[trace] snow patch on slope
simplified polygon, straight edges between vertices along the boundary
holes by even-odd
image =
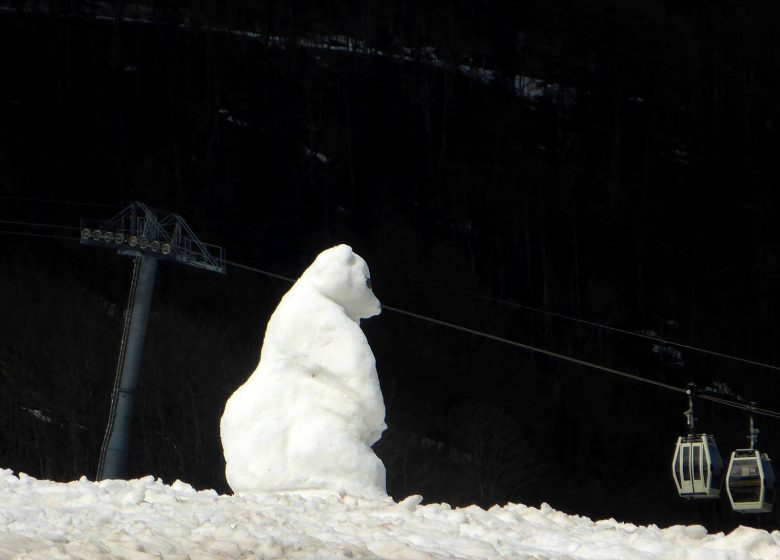
[[[93,483],[84,478],[67,484],[46,481],[0,469],[0,557],[26,559],[53,558],[201,558],[311,558],[466,559],[533,558],[578,559],[769,560],[780,559],[780,533],[741,527],[729,534],[707,534],[702,526],[642,527],[610,520],[594,522],[584,517],[566,515],[546,505],[536,508],[513,504],[484,510],[475,506],[454,509],[445,504],[420,505],[419,495],[396,503],[389,498],[365,499],[333,494],[325,496],[304,493],[221,496],[213,491],[198,491],[179,481],[169,486],[151,477],[129,481],[112,480]]]

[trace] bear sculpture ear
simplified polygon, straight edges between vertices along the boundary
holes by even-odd
[[[330,248],[320,253],[309,268],[305,271],[303,276],[316,277],[322,274],[328,275],[335,269],[346,268],[354,264],[355,256],[350,246],[342,244]]]
[[[353,250],[349,245],[344,244],[340,244],[332,249],[333,255],[343,262],[345,264],[350,265],[354,263],[355,257]]]

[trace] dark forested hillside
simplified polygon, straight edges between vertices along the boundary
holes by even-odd
[[[777,344],[780,266],[778,203],[780,41],[775,29],[780,9],[775,2],[550,1],[504,2],[154,2],[143,4],[55,1],[6,3],[0,15],[0,466],[59,481],[94,475],[106,420],[131,270],[130,259],[78,244],[78,231],[17,223],[78,226],[80,218],[107,219],[134,200],[184,216],[202,240],[225,246],[229,260],[296,277],[323,248],[345,241],[368,261],[382,303],[674,385],[719,383],[769,409],[780,410],[777,371],[631,335],[633,331],[770,364],[780,364]],[[679,501],[669,473],[674,441],[684,430],[685,396],[387,311],[363,324],[377,359],[390,428],[376,448],[388,470],[388,490],[397,499],[413,493],[454,504],[548,503],[567,512],[645,523],[702,523],[715,530],[743,523],[778,528],[777,514],[738,518],[723,500],[703,505]],[[165,263],[158,274],[136,411],[131,471],[227,491],[217,425],[226,399],[255,367],[265,322],[289,284],[233,267],[222,277]],[[745,444],[748,417],[739,411],[701,402],[696,410],[701,429],[716,434],[723,455]],[[759,447],[780,458],[777,421],[761,418]],[[528,310],[528,306],[598,323],[619,331]]]

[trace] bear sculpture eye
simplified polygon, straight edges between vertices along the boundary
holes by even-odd
[[[372,290],[372,283],[370,277],[369,277],[367,278],[366,279],[366,284],[369,290]]]

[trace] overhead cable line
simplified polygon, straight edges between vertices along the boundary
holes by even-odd
[[[705,393],[697,392],[695,396],[707,400],[720,404],[743,410],[757,414],[766,416],[777,419],[780,419],[780,413],[767,409],[758,407],[751,404],[747,404],[743,402],[735,401],[718,397],[717,396]]]
[[[0,200],[7,200],[38,203],[80,206],[87,206],[109,208],[123,208],[119,205],[93,202],[64,200],[21,197],[9,195],[0,195]]]
[[[48,238],[68,240],[74,240],[78,242],[79,238],[74,236],[65,236],[48,234],[44,234],[28,232],[12,231],[4,230],[0,230],[0,234],[21,236],[30,237]]]
[[[48,224],[32,222],[28,222],[8,220],[0,219],[0,223],[15,225],[18,225],[34,227],[40,227],[62,229],[79,230],[79,227],[73,226],[69,226],[52,224]]]
[[[295,282],[295,279],[253,267],[241,264],[233,261],[225,260],[224,262],[229,265],[242,269],[249,271],[254,272],[271,277],[289,282]]]
[[[473,329],[445,321],[393,307],[384,305],[383,308],[397,313],[470,334],[530,351],[601,371],[652,385],[679,393],[687,393],[688,389],[679,387],[634,374],[590,362],[548,350],[536,347]],[[770,410],[717,397],[709,394],[697,392],[696,396],[706,400],[777,419],[780,419],[780,413]]]
[[[680,393],[685,393],[686,389],[647,378],[589,362],[515,341],[445,321],[393,307],[384,305],[383,308],[397,313],[470,334],[506,344],[580,365],[596,369],[628,378],[647,383]]]
[[[590,326],[649,340],[659,344],[672,346],[702,353],[751,365],[780,371],[780,366],[770,364],[727,354],[654,336],[639,332],[618,328],[556,312],[522,304],[512,301],[494,297],[438,283],[431,283],[436,286],[443,287],[472,296],[518,308]]]

